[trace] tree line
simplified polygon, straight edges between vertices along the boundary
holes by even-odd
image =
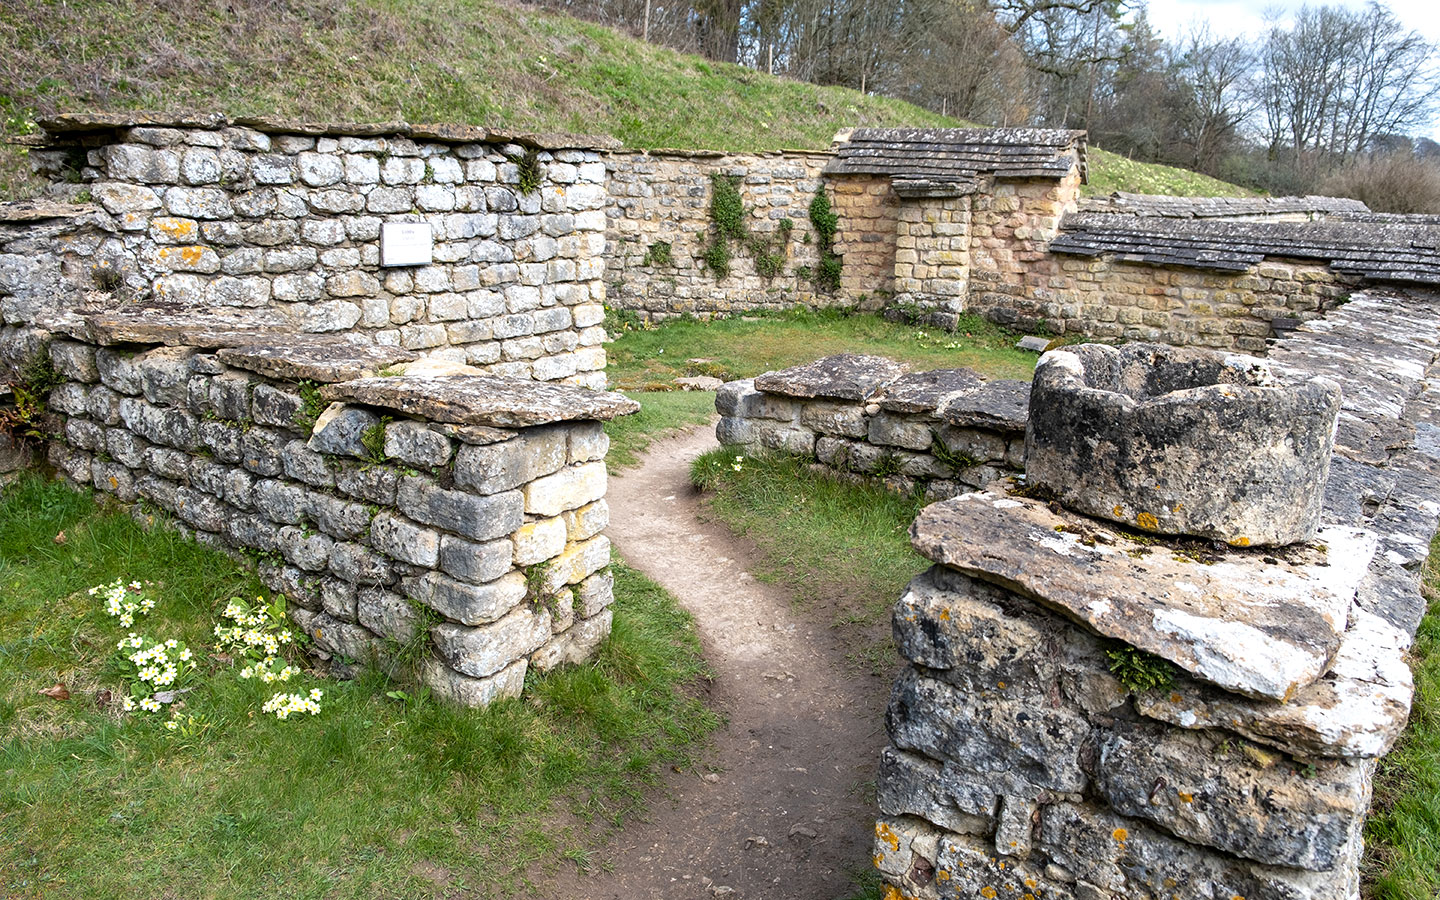
[[[1152,28],[1141,0],[530,0],[541,5],[617,27],[674,48],[796,79],[898,97],[945,114],[989,125],[1026,125],[1087,129],[1094,144],[1139,160],[1178,165],[1275,194],[1334,190],[1395,211],[1440,211],[1440,144],[1416,134],[1430,125],[1440,81],[1437,48],[1377,1],[1363,8],[1305,6],[1287,20],[1274,19],[1254,37],[1222,37],[1202,27],[1168,41]]]

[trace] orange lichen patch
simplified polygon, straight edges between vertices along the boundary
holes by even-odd
[[[883,854],[878,854],[873,857],[873,864],[876,868],[880,868],[883,862],[884,858]]]
[[[892,885],[884,884],[882,894],[882,900],[904,900],[904,895],[896,888]]]
[[[997,686],[1001,689],[1005,689],[1007,685],[1005,681],[999,681]]]
[[[1238,536],[1229,540],[1230,545],[1238,547],[1248,547],[1251,542],[1249,538],[1244,536]]]
[[[1169,698],[1171,703],[1179,703],[1182,699],[1181,695],[1173,691]]]
[[[941,869],[936,872],[936,881],[942,883],[947,882],[952,878],[948,870]]]
[[[1112,835],[1117,842],[1123,843],[1128,840],[1128,830],[1122,827],[1115,829]]]
[[[899,838],[888,825],[882,822],[877,822],[876,827],[876,834],[880,841],[890,847],[892,852],[898,852],[900,844]]]
[[[1146,512],[1139,512],[1135,518],[1137,525],[1141,528],[1150,531],[1158,530],[1158,520],[1154,515]]]
[[[1024,878],[1024,884],[1027,888],[1034,889],[1037,887],[1037,881],[1033,878]]]
[[[152,224],[154,228],[172,238],[179,240],[188,240],[193,238],[196,228],[196,223],[192,220],[180,218],[163,217],[154,219]]]
[[[1179,799],[1183,802],[1188,804],[1193,803],[1194,799],[1193,794],[1185,792],[1177,792]]]
[[[951,617],[948,609],[941,609],[939,614],[939,618],[943,621],[949,621]]]
[[[108,480],[112,490],[118,490],[118,479],[112,475]]]
[[[997,892],[992,886],[986,885],[980,889],[980,895],[987,900],[992,900],[997,896]]]
[[[1117,518],[1124,518],[1124,511],[1122,505],[1115,505],[1112,510],[1112,515]]]
[[[203,258],[204,248],[199,246],[193,246],[180,247],[180,252],[181,258],[186,264],[193,265],[197,263]]]

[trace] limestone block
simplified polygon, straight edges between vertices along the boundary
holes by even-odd
[[[437,659],[428,658],[422,663],[421,679],[437,697],[457,705],[474,708],[484,707],[499,699],[520,696],[523,686],[528,665],[526,660],[521,659],[487,678],[474,678],[461,674]]]
[[[609,565],[611,544],[607,537],[601,535],[582,542],[569,545],[563,553],[553,559],[547,566],[545,588],[548,593],[556,593],[568,585],[578,584],[587,577]]]
[[[282,456],[282,466],[287,477],[314,487],[329,488],[334,486],[335,478],[328,465],[324,456],[306,447],[304,441],[294,440],[285,445]]]
[[[369,540],[371,546],[393,558],[416,565],[432,567],[438,563],[440,548],[440,535],[435,531],[415,524],[401,517],[388,512],[382,512],[371,521]]]
[[[559,516],[527,522],[515,531],[511,538],[513,542],[514,564],[523,567],[537,564],[557,556],[565,549],[567,542],[567,531],[564,520]]]
[[[385,430],[384,452],[387,457],[394,458],[413,466],[428,467],[446,465],[450,459],[452,449],[451,440],[420,422],[406,420],[390,423]]]
[[[841,403],[817,401],[804,404],[800,411],[800,423],[806,427],[821,434],[857,438],[866,436],[869,426],[862,406],[854,403]]]
[[[606,489],[606,471],[603,462],[593,462],[561,469],[552,474],[537,479],[524,486],[525,510],[527,514],[543,516],[557,516],[566,511],[579,508],[602,498]]]
[[[613,601],[614,579],[613,573],[607,568],[593,574],[579,582],[574,593],[574,600],[578,615],[585,619],[589,619],[608,607]]]
[[[934,438],[930,427],[926,422],[883,412],[870,418],[868,422],[868,441],[872,444],[884,446],[893,446],[916,451],[928,451]]]
[[[335,471],[336,486],[344,493],[378,506],[394,506],[400,475],[393,469],[386,467],[365,466],[358,464],[341,464]]]
[[[329,571],[345,581],[359,585],[384,585],[392,583],[395,577],[390,564],[383,556],[357,544],[345,542],[338,542],[331,548],[328,564]]]
[[[74,341],[54,340],[49,347],[50,358],[57,371],[70,381],[94,384],[101,380],[96,362],[95,348],[90,345]]]
[[[579,664],[590,658],[598,646],[610,633],[613,617],[611,609],[604,609],[594,616],[579,621],[553,638],[531,656],[531,663],[543,672],[562,664]]]
[[[572,542],[583,541],[603,531],[609,525],[609,511],[607,501],[602,499],[580,508],[563,512],[562,517],[566,525],[568,540]]]
[[[165,347],[156,349],[135,358],[142,392],[150,403],[165,406],[182,406],[186,403],[190,370],[189,361],[196,351],[192,348],[178,347]]]
[[[100,380],[106,387],[120,394],[134,395],[141,393],[141,384],[138,368],[133,357],[110,348],[102,347],[95,351],[95,360]]]
[[[305,506],[306,514],[320,530],[333,537],[343,540],[357,540],[362,538],[370,528],[372,515],[365,506],[330,495],[316,492],[306,492]]]
[[[397,494],[397,504],[401,511],[417,521],[438,527],[477,541],[488,541],[511,534],[524,522],[525,505],[520,491],[510,491],[481,496],[462,491],[441,489],[428,478],[409,476],[401,480]]]
[[[379,636],[395,641],[403,646],[413,640],[418,617],[405,597],[383,588],[368,587],[359,589],[356,593],[356,614],[360,623]]]
[[[462,581],[479,584],[495,581],[511,569],[514,555],[513,545],[509,539],[502,539],[485,543],[475,543],[450,535],[443,535],[440,542],[439,567],[446,574]]]
[[[993,834],[996,826],[996,813],[1000,800],[1000,784],[995,782],[967,780],[937,761],[888,746],[882,753],[877,781],[877,804],[883,816],[916,816],[951,833],[985,835]]]
[[[973,696],[945,683],[908,670],[896,683],[887,712],[887,727],[896,746],[949,762],[978,781],[1004,776],[1018,783],[1052,791],[1081,792],[1089,782],[1080,758],[1090,726],[1082,717],[1067,709],[1041,706],[1022,700],[1006,703],[993,696]]]
[[[315,423],[307,443],[308,448],[318,453],[365,459],[370,455],[364,445],[363,438],[366,433],[380,424],[379,417],[369,411],[339,403],[332,403],[324,410]]]
[[[434,627],[431,633],[441,657],[458,672],[473,677],[485,677],[494,674],[519,659],[526,657],[547,642],[551,635],[551,617],[549,611],[521,605],[499,620],[480,627],[470,627],[447,622]]]

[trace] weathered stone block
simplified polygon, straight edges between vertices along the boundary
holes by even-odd
[[[519,490],[484,496],[440,488],[427,478],[407,477],[401,481],[397,495],[397,504],[403,512],[418,521],[445,529],[477,541],[486,541],[505,536],[519,528],[524,520],[524,503]]]
[[[424,467],[442,466],[448,464],[452,451],[450,439],[430,428],[424,423],[412,421],[397,421],[386,426],[384,445],[385,455],[413,466]]]
[[[396,642],[403,646],[414,640],[418,617],[405,597],[381,588],[369,587],[358,589],[356,606],[359,622],[372,632]]]
[[[471,626],[494,622],[516,607],[527,595],[526,577],[518,571],[511,571],[494,581],[479,585],[455,580],[434,571],[402,580],[405,592],[414,600],[436,610],[451,620]]]
[[[529,566],[537,564],[556,556],[565,549],[567,541],[567,530],[564,520],[559,516],[527,522],[517,529],[512,536],[514,564],[518,566]]]
[[[524,512],[531,515],[546,516],[557,516],[568,510],[576,509],[604,497],[606,489],[606,470],[603,462],[592,462],[576,466],[568,467],[557,472],[532,481],[524,487]]]
[[[462,447],[456,455],[455,470],[456,484],[482,494],[492,494],[509,490],[555,472],[565,465],[568,455],[566,433],[562,428],[529,428],[517,437],[500,443]]]
[[[459,705],[473,708],[484,707],[498,699],[520,696],[522,690],[527,669],[527,661],[523,659],[517,661],[491,676],[484,678],[473,678],[457,672],[440,660],[429,658],[422,665],[421,676],[424,683],[440,698]]]
[[[459,673],[473,677],[486,677],[496,673],[544,645],[551,635],[550,612],[521,605],[499,621],[476,628],[444,622],[432,629],[432,636],[443,659]]]
[[[475,543],[450,535],[443,535],[440,543],[439,566],[442,571],[455,578],[475,584],[482,584],[496,580],[510,570],[513,563],[514,549],[510,540],[504,539],[483,543]]]
[[[602,499],[581,508],[567,511],[562,514],[568,533],[568,540],[572,542],[583,541],[603,531],[609,524],[608,502]]]
[[[365,459],[371,455],[364,444],[366,433],[380,425],[380,418],[368,410],[333,402],[320,416],[315,423],[306,445],[313,451],[324,454]]]
[[[433,530],[419,526],[401,517],[388,512],[381,512],[370,523],[369,543],[378,550],[396,559],[416,565],[434,567],[439,560],[440,535]]]

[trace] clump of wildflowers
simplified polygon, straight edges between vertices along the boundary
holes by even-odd
[[[265,684],[288,682],[293,676],[300,674],[300,670],[272,656],[247,666],[240,671],[239,677],[246,680],[254,678]]]
[[[154,609],[155,601],[145,593],[146,586],[138,581],[124,582],[121,578],[110,584],[92,587],[86,592],[91,596],[98,596],[104,601],[106,614],[118,619],[121,626],[127,628],[133,626],[136,614],[149,613]]]
[[[319,702],[324,692],[316,688],[309,691],[308,696],[297,693],[276,692],[262,707],[262,712],[275,714],[277,719],[286,720],[293,714],[304,712],[315,715],[322,711]]]
[[[257,606],[252,607],[238,598],[231,598],[221,616],[234,624],[216,624],[214,631],[221,648],[237,651],[241,656],[258,661],[267,661],[267,668],[280,655],[282,647],[293,644],[294,636],[285,623],[283,600],[278,599],[267,606],[261,597],[256,597]]]
[[[128,712],[138,709],[144,712],[158,712],[164,704],[170,702],[179,686],[195,668],[192,650],[173,638],[162,642],[132,632],[117,644],[122,675],[131,689],[121,700],[122,709]]]

